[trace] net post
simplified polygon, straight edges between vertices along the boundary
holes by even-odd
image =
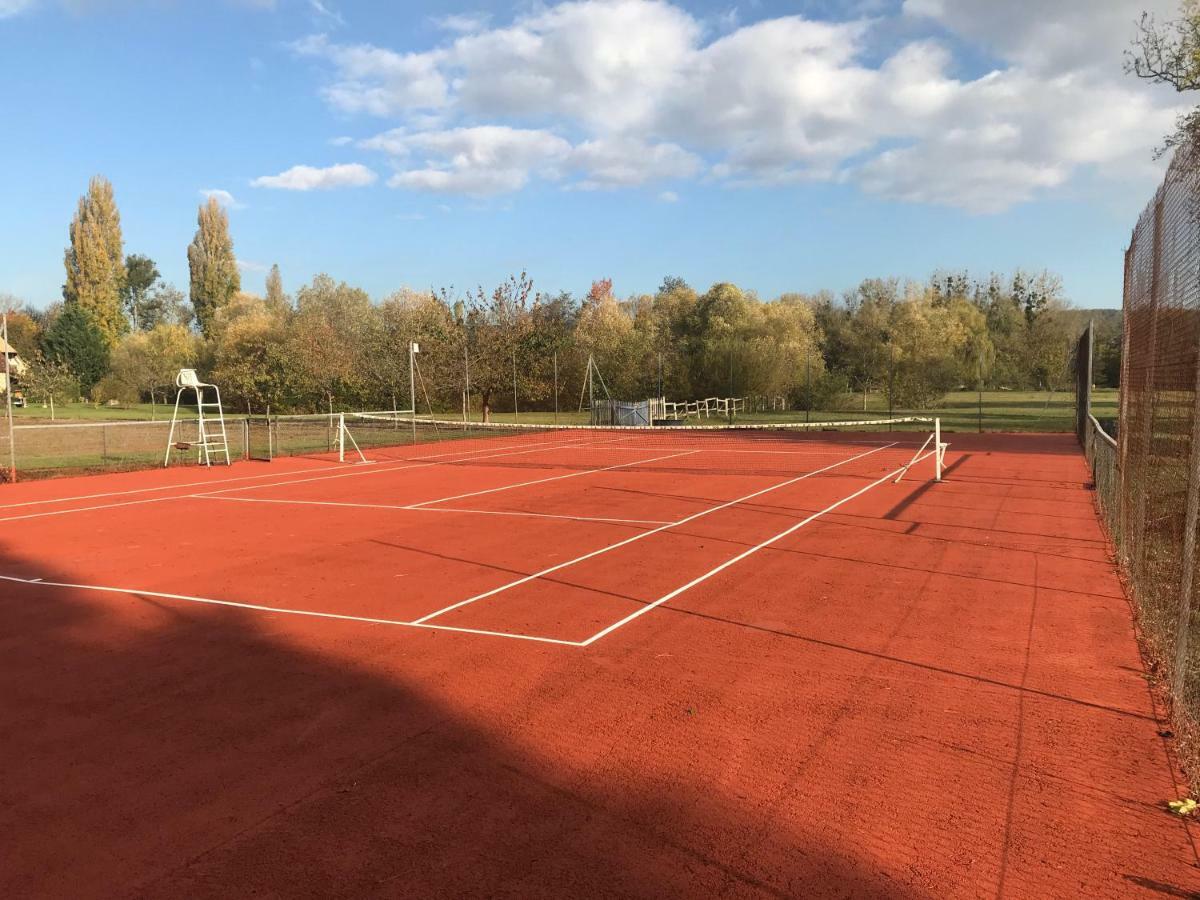
[[[0,318],[3,340],[0,342],[3,346],[5,383],[7,433],[9,448],[8,473],[8,479],[10,483],[15,483],[17,479],[12,399],[13,387],[8,340],[8,316],[6,310]]]
[[[935,481],[942,482],[943,452],[941,437],[940,417],[935,417],[934,424],[935,448]]]
[[[346,429],[344,411],[338,414],[338,439],[337,443],[338,453],[338,459],[340,463],[345,463],[345,439]]]

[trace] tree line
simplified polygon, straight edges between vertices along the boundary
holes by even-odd
[[[619,297],[608,279],[594,281],[584,295],[539,292],[525,272],[489,289],[400,290],[376,302],[362,289],[321,274],[289,296],[274,265],[260,294],[243,290],[226,212],[214,199],[198,208],[196,235],[187,249],[190,276],[187,294],[162,280],[153,259],[125,253],[112,185],[96,177],[81,200],[68,232],[62,301],[45,308],[15,307],[10,315],[10,342],[30,366],[23,385],[32,398],[166,401],[178,368],[193,367],[221,387],[228,406],[254,413],[407,407],[412,392],[421,411],[458,412],[469,396],[473,411],[574,408],[584,394],[588,357],[594,360],[610,397],[629,400],[660,396],[676,400],[731,396],[769,398],[794,410],[831,408],[862,402],[878,391],[897,408],[924,408],[963,387],[1061,390],[1069,383],[1071,345],[1083,323],[1064,297],[1060,279],[1048,272],[974,278],[964,272],[936,272],[926,283],[870,278],[842,295],[789,293],[767,300],[727,282],[701,292],[677,277],[666,277],[656,293]],[[419,343],[415,383],[409,386],[409,342]],[[1101,363],[1096,369],[1101,383],[1120,367]]]

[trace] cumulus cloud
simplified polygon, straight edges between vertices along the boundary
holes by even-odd
[[[251,182],[251,186],[258,187],[298,191],[325,190],[347,187],[360,187],[369,185],[377,181],[377,174],[362,164],[340,164],[324,168],[320,168],[303,165],[297,165],[277,175],[258,177]]]
[[[624,137],[608,137],[581,143],[572,150],[569,160],[571,166],[582,171],[584,177],[577,185],[584,189],[613,188],[640,185],[652,180],[693,177],[704,168],[703,159],[673,143],[650,144],[640,140]]]
[[[841,21],[816,21],[796,14],[746,22],[729,15],[717,29],[668,0],[574,0],[534,9],[500,25],[478,16],[441,18],[442,43],[419,52],[401,52],[369,44],[342,44],[317,34],[291,45],[295,54],[319,61],[329,73],[320,93],[339,112],[388,119],[395,127],[357,145],[391,156],[391,187],[482,197],[521,189],[537,178],[580,189],[620,188],[669,179],[711,178],[732,186],[851,180],[866,191],[908,202],[947,204],[978,212],[999,211],[1061,187],[1082,173],[1146,172],[1151,149],[1173,121],[1175,98],[1151,91],[1120,73],[1121,52],[1132,33],[1133,17],[1123,3],[1092,0],[1011,0],[909,0]],[[880,59],[880,31],[910,36]],[[977,58],[995,59],[994,70],[964,74]],[[1151,10],[1172,15],[1175,0],[1148,0]],[[971,48],[970,58],[957,59],[954,48]]]
[[[410,133],[398,129],[361,142],[360,146],[384,151],[394,156],[398,170],[388,180],[389,186],[438,193],[454,193],[477,197],[485,197],[521,189],[535,173],[551,179],[559,177],[560,166],[570,155],[572,148],[566,140],[546,131],[517,129],[505,126],[481,126],[447,130]]]
[[[215,198],[222,207],[233,210],[245,208],[245,205],[239,202],[229,191],[221,189],[201,189],[199,194],[206,199]]]

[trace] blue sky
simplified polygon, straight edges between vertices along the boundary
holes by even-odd
[[[1162,169],[1151,153],[1173,121],[1178,98],[1123,76],[1120,57],[1143,5],[1169,15],[1174,4],[1060,0],[1051,12],[1034,0],[916,0],[874,2],[742,3],[583,0],[571,3],[354,3],[343,0],[92,0],[0,0],[0,102],[7,133],[0,146],[5,197],[0,222],[0,291],[41,306],[59,297],[68,222],[91,174],[111,179],[122,213],[126,250],[154,257],[168,281],[187,287],[186,249],[204,191],[222,191],[247,290],[261,291],[266,267],[278,261],[289,291],[323,271],[382,296],[400,287],[486,286],[524,268],[542,290],[584,292],[593,279],[610,276],[619,295],[653,290],[666,274],[680,275],[699,288],[727,279],[767,297],[786,291],[841,290],[877,274],[923,278],[938,267],[1054,269],[1079,305],[1119,306],[1123,247]]]

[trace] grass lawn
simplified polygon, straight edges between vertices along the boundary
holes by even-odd
[[[1059,392],[1049,397],[1045,392],[985,391],[982,396],[982,416],[977,392],[952,392],[937,406],[922,410],[893,410],[893,416],[941,417],[943,429],[951,431],[993,431],[1008,432],[1068,432],[1074,429],[1074,395],[1069,392]],[[810,421],[846,421],[867,418],[887,418],[887,400],[882,394],[869,394],[865,413],[858,397],[853,408],[845,406],[840,411],[812,411]],[[736,421],[744,423],[804,422],[804,411],[740,413]],[[1100,419],[1117,416],[1118,393],[1116,389],[1096,389],[1091,410]],[[549,424],[556,420],[553,413],[531,411],[519,413],[514,420],[519,422]],[[572,411],[559,413],[557,420],[560,424],[587,424],[587,414]],[[510,412],[494,412],[490,419],[496,422],[513,422],[515,416]],[[699,423],[722,424],[724,416],[700,419]]]
[[[141,403],[137,404],[125,404],[113,407],[88,403],[55,404],[54,422],[136,421],[170,419],[174,405]],[[49,424],[51,420],[49,407],[36,402],[30,402],[27,407],[13,410],[16,424]],[[195,412],[193,405],[189,410],[193,416]]]
[[[981,424],[984,431],[1071,431],[1074,426],[1074,398],[1070,392],[1060,392],[1048,397],[1045,393],[1007,391],[985,391],[982,396],[982,417],[980,413],[979,396],[974,392],[953,392],[936,406],[925,410],[894,410],[894,416],[914,415],[941,418],[943,428],[949,431],[977,431]],[[172,407],[167,405],[133,404],[111,407],[84,403],[57,405],[55,419],[56,423],[77,422],[166,420],[170,418]],[[865,413],[859,399],[837,411],[813,411],[811,421],[841,421],[888,416],[886,397],[880,394],[869,394]],[[542,424],[587,424],[587,415],[572,410],[561,411],[556,418],[554,412],[522,411],[514,417],[513,412],[494,412],[490,418],[496,422],[520,422]],[[738,414],[737,421],[744,423],[805,422],[804,411]],[[1097,389],[1093,399],[1093,412],[1100,419],[1117,416],[1117,390]],[[49,410],[36,403],[13,411],[17,424],[49,424]],[[702,424],[722,424],[724,416],[692,421]],[[448,412],[438,416],[458,420],[458,415]],[[236,418],[240,413],[227,409],[227,417]],[[471,418],[479,420],[477,409]]]

